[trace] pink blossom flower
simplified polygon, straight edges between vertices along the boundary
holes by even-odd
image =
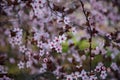
[[[49,42],[49,45],[50,49],[57,47],[56,46],[54,42]]]
[[[106,79],[107,75],[106,71],[101,71],[101,75],[99,76],[103,79]]]
[[[62,51],[62,47],[60,46],[58,46],[54,49],[58,52],[56,53],[61,53]]]
[[[19,69],[23,69],[25,67],[25,63],[21,61],[18,63],[18,65]]]
[[[67,75],[66,78],[66,80],[73,80],[73,79],[72,75]]]
[[[24,45],[19,47],[20,52],[25,53],[25,52],[27,49]]]
[[[65,24],[69,24],[70,22],[70,18],[68,17],[64,17],[64,22]]]
[[[32,61],[27,61],[26,63],[26,67],[29,68],[32,66]]]
[[[65,35],[64,34],[61,36],[59,36],[60,43],[65,42],[66,38],[67,39]]]

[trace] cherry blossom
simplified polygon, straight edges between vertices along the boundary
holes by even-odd
[[[24,45],[19,47],[20,52],[25,53],[25,52],[27,49]]]
[[[28,68],[32,66],[32,61],[27,61],[26,64],[27,69]]]
[[[25,67],[25,63],[21,61],[18,63],[18,65],[19,69],[23,69]]]
[[[65,24],[69,24],[70,22],[70,18],[68,17],[64,17],[64,22]]]
[[[101,73],[100,77],[103,79],[105,79],[107,75],[106,71],[101,71]]]
[[[55,48],[56,47],[54,42],[50,42],[49,45],[50,49]]]
[[[116,63],[114,62],[112,62],[111,67],[114,71],[119,70],[119,69]]]
[[[67,39],[65,35],[64,34],[61,36],[59,36],[60,43],[65,42],[66,38]]]
[[[66,80],[73,80],[73,77],[71,75],[67,75],[66,78]]]
[[[37,42],[37,47],[42,48],[43,47],[43,43],[40,41]]]

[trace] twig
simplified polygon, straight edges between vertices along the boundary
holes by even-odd
[[[89,45],[90,45],[89,48],[90,60],[90,65],[89,63],[90,67],[90,71],[91,73],[92,63],[91,57],[92,55],[92,38],[93,36],[92,31],[88,17],[88,16],[85,11],[84,5],[82,1],[83,0],[79,0],[81,4],[83,12],[85,16],[87,22],[88,28],[89,33],[90,32]]]

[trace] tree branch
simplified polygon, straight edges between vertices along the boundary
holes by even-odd
[[[91,73],[92,63],[92,59],[91,61],[92,53],[92,38],[93,36],[92,31],[88,17],[88,14],[87,16],[84,6],[84,2],[83,4],[82,0],[79,0],[81,4],[83,12],[85,16],[87,23],[88,28],[87,28],[90,33],[89,44],[89,48],[90,60],[90,65],[89,63],[90,67],[90,71]]]

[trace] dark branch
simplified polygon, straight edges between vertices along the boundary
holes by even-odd
[[[85,16],[87,23],[89,33],[90,32],[89,45],[90,45],[89,48],[90,60],[90,71],[91,73],[92,63],[91,57],[92,55],[92,38],[93,36],[92,31],[88,17],[88,14],[87,16],[84,6],[84,2],[83,4],[82,0],[79,0],[81,4],[83,12]]]

